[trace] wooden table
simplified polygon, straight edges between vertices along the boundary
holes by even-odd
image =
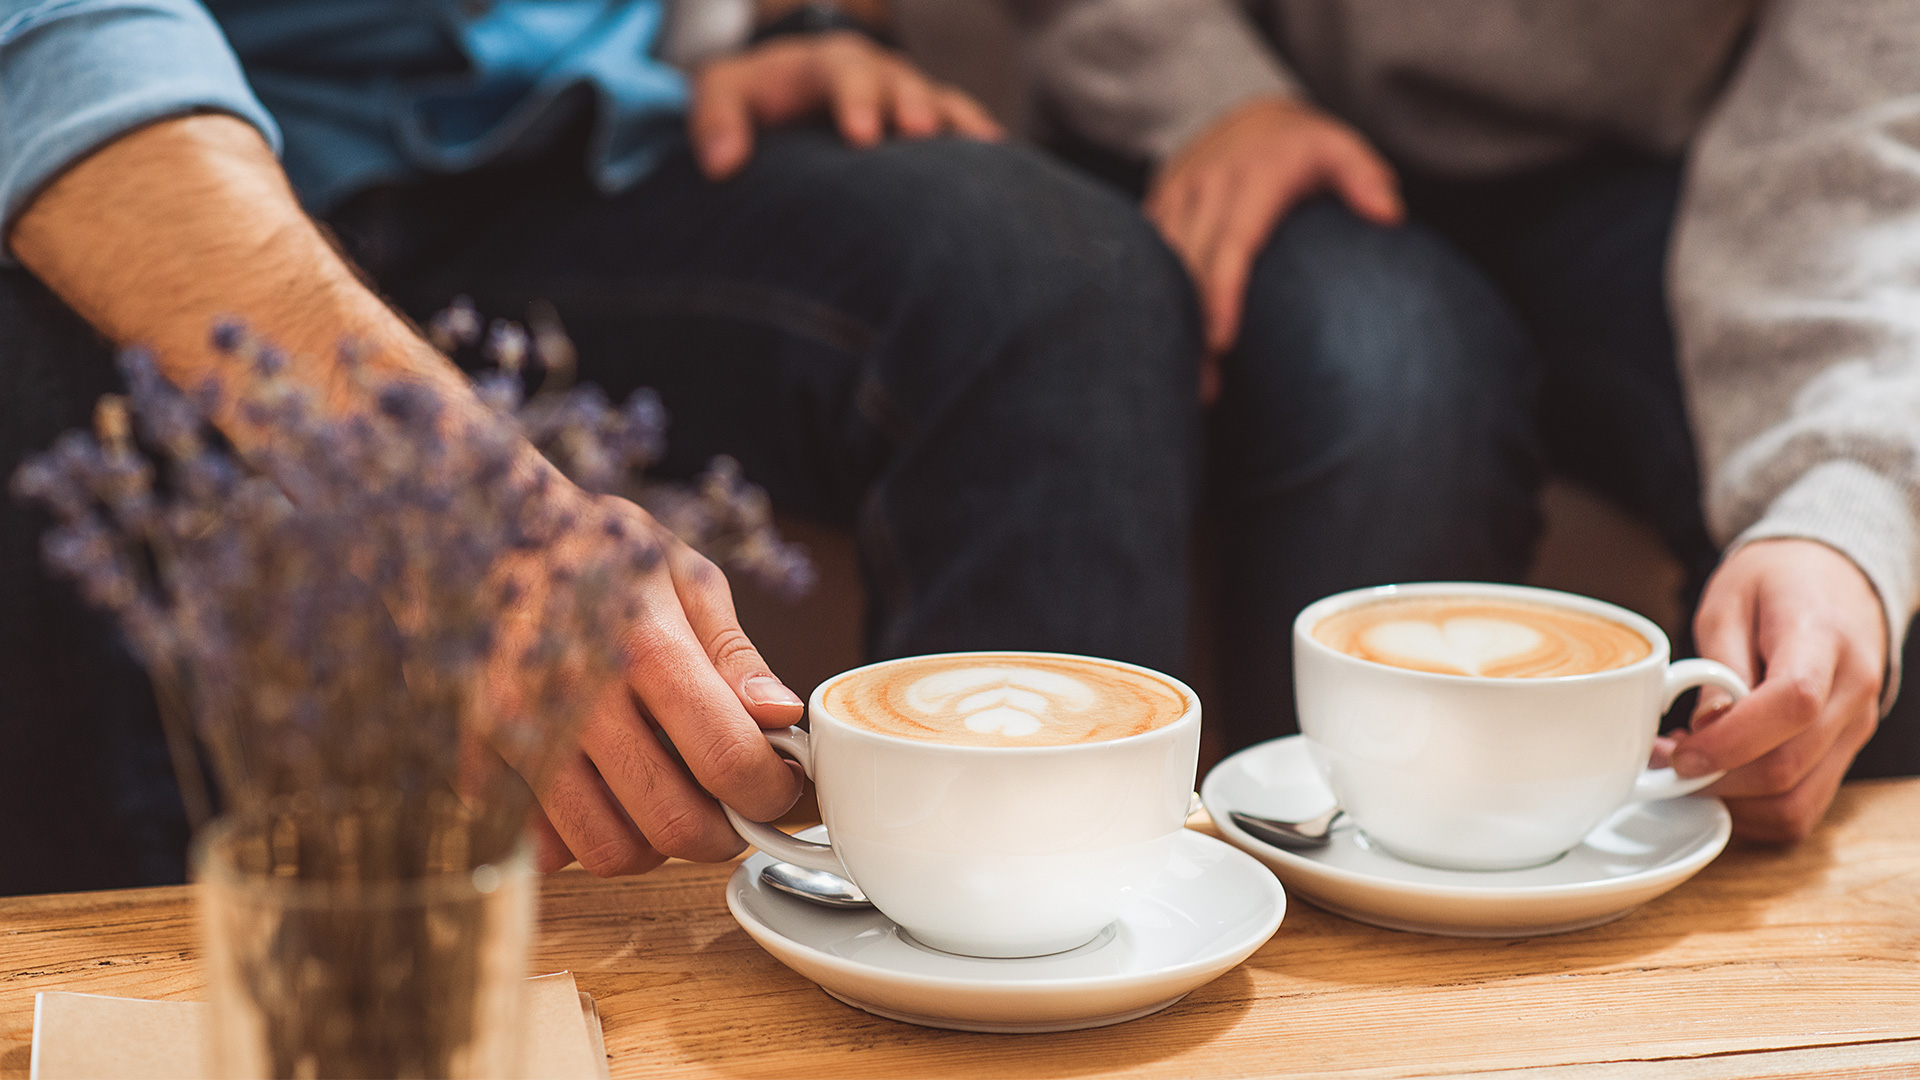
[[[1185,1077],[1275,1075],[1374,1077],[1472,1073],[1540,1080],[1568,1075],[1634,1078],[1920,1076],[1920,779],[1851,784],[1815,837],[1789,851],[1735,846],[1683,887],[1610,926],[1551,938],[1472,942],[1379,930],[1326,914],[1295,898],[1277,936],[1246,963],[1164,1013],[1108,1029],[1052,1035],[1000,1036],[926,1030],[877,1018],[837,1003],[760,951],[726,914],[721,885],[732,868],[674,863],[644,878],[606,883],[572,871],[547,881],[536,969],[571,968],[600,1004],[614,1076],[737,1077]],[[0,1077],[25,1077],[34,991],[60,989],[146,997],[201,997],[188,890],[168,888],[0,900]]]

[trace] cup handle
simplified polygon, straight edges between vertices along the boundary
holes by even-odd
[[[779,860],[814,870],[827,872],[851,879],[843,864],[830,845],[797,839],[773,826],[748,820],[724,803],[721,808],[734,829],[744,841]],[[813,774],[808,732],[794,726],[785,730],[766,732],[767,738],[776,751],[800,764],[810,778]]]
[[[1750,689],[1736,673],[1721,663],[1706,659],[1687,659],[1672,664],[1665,673],[1662,713],[1666,711],[1680,694],[1695,687],[1714,686],[1726,691],[1736,702],[1748,696]],[[1709,785],[1724,776],[1724,770],[1689,779],[1680,779],[1671,767],[1658,769],[1643,769],[1635,785],[1630,802],[1648,802],[1688,795]]]

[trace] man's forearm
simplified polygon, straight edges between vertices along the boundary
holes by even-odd
[[[362,348],[366,361],[396,376],[440,384],[456,397],[467,394],[457,373],[363,283],[299,206],[269,148],[251,125],[221,114],[171,119],[137,130],[95,152],[64,173],[27,207],[8,240],[17,259],[116,344],[150,346],[162,370],[178,385],[191,388],[212,375],[232,385],[252,374],[213,347],[210,333],[217,320],[233,316],[289,354],[289,373],[334,411],[352,411],[362,404],[337,362],[338,348],[349,338]],[[251,436],[233,415],[217,418],[228,434],[246,443]]]

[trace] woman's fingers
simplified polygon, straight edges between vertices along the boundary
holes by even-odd
[[[1886,647],[1886,621],[1877,592],[1856,566],[1836,550],[1811,540],[1783,539],[1752,542],[1731,554],[1709,582],[1695,627],[1702,654],[1725,663],[1756,685],[1751,696],[1725,709],[1705,694],[1691,732],[1675,735],[1672,764],[1683,776],[1729,770],[1710,790],[1728,799],[1741,834],[1785,840],[1803,836],[1817,824],[1852,761],[1877,726]]]
[[[1681,739],[1673,755],[1675,769],[1683,776],[1695,776],[1721,769],[1738,769],[1809,733],[1816,733],[1833,697],[1838,648],[1837,643],[1814,632],[1783,641],[1776,652],[1766,658],[1765,677],[1749,697],[1733,705],[1714,722]],[[1780,790],[1800,780],[1796,776],[1776,778]],[[1797,748],[1801,753],[1826,750],[1825,746],[1802,745]],[[1753,784],[1756,778],[1728,778],[1731,785]],[[1806,760],[1800,774],[1811,768],[1814,760]],[[1758,792],[1728,790],[1729,794],[1753,794]]]
[[[1323,161],[1330,184],[1355,214],[1376,224],[1391,226],[1401,224],[1405,213],[1395,175],[1380,155],[1358,137],[1348,136],[1331,140]]]
[[[1723,795],[1735,820],[1735,833],[1747,839],[1773,843],[1789,843],[1804,839],[1821,820],[1843,781],[1853,759],[1876,730],[1875,713],[1855,711],[1827,754],[1817,759],[1812,770],[1784,792],[1747,798],[1734,794]]]
[[[1173,156],[1144,203],[1147,215],[1188,266],[1201,296],[1209,349],[1221,353],[1237,341],[1252,265],[1277,225],[1304,197],[1331,187],[1359,216],[1383,224],[1397,223],[1403,215],[1394,175],[1381,157],[1348,127],[1301,103],[1283,98],[1257,98],[1233,108]]]

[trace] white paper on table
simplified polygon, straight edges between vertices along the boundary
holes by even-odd
[[[50,991],[36,993],[30,1072],[30,1080],[195,1080],[208,1075],[205,1040],[208,1007],[204,1002],[143,1000],[81,993]],[[523,1050],[528,1073],[558,1080],[604,1080],[609,1074],[599,1014],[591,996],[579,991],[570,971],[528,979],[525,999],[527,1043]]]

